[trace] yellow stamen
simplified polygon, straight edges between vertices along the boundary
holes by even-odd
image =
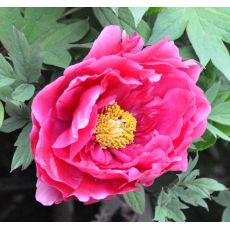
[[[98,115],[98,120],[96,126],[95,133],[96,141],[100,144],[103,149],[109,148],[113,148],[117,149],[122,148],[129,144],[133,142],[134,138],[134,133],[136,130],[136,123],[137,123],[135,118],[132,114],[128,112],[123,110],[118,104],[114,103],[114,104],[106,106],[104,110],[101,114]]]

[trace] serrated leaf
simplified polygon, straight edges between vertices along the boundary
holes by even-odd
[[[164,222],[166,221],[166,217],[168,216],[168,209],[166,207],[156,206],[155,209],[155,214],[154,219],[155,221]]]
[[[122,27],[129,34],[133,33],[131,32],[136,32],[141,35],[144,39],[146,42],[149,38],[150,34],[151,31],[147,23],[143,20],[141,20],[138,24],[136,28],[134,20],[132,16],[132,15],[128,9],[129,8],[121,7],[123,8],[119,8],[119,17],[120,23]]]
[[[6,60],[3,56],[4,55],[0,54],[0,88],[3,87],[10,85],[15,82],[15,78],[14,80],[15,75],[13,70],[11,66]]]
[[[64,68],[69,65],[69,64],[71,61],[71,57],[68,51],[63,51],[58,49],[58,46],[56,49],[52,49],[52,51],[46,50],[41,52],[41,56],[43,57],[44,63],[46,63],[52,65],[58,66]]]
[[[201,195],[206,198],[210,198],[210,193],[208,189],[206,188],[193,183],[194,182],[189,182],[191,183],[187,183],[183,185],[186,186],[189,190]]]
[[[205,93],[206,96],[210,103],[212,103],[215,99],[217,95],[220,88],[221,83],[220,82],[219,80],[218,82],[214,83]]]
[[[187,175],[183,181],[183,183],[187,183],[193,181],[198,175],[199,177],[199,173],[200,174],[198,169],[194,170]]]
[[[209,119],[213,121],[217,122],[221,124],[228,125],[230,125],[230,101],[228,102],[224,102],[213,107],[212,110],[211,114],[209,115]]]
[[[10,57],[12,60],[16,74],[17,78],[22,81],[30,83],[35,82],[37,81],[40,76],[41,72],[40,74],[42,63],[42,59],[40,55],[38,47],[32,47],[29,45],[25,36],[23,33],[14,28],[13,30],[12,43],[11,48],[10,46],[9,53]]]
[[[225,208],[223,213],[222,216],[222,222],[230,222],[230,207],[226,208]]]
[[[14,75],[14,72],[12,67],[11,66],[0,52],[0,75],[3,76],[10,77]]]
[[[1,128],[4,118],[4,108],[2,103],[0,100],[0,126]]]
[[[148,9],[148,7],[128,7],[132,14],[134,19],[135,25],[137,27],[143,17],[145,13]]]
[[[5,119],[1,128],[0,127],[0,131],[6,133],[10,133],[14,131],[23,127],[23,126],[29,121],[20,117],[11,117],[6,119]]]
[[[173,220],[177,222],[183,222],[187,219],[186,218],[184,214],[180,209],[175,206],[174,208],[170,209],[169,208],[167,215],[168,213],[168,218]]]
[[[28,39],[29,44],[35,46],[39,46],[42,54],[43,60],[46,64],[55,65],[61,67],[65,67],[69,65],[71,60],[71,55],[66,51],[69,49],[68,44],[79,41],[87,33],[89,29],[89,25],[87,20],[76,20],[75,22],[67,24],[61,23],[56,22],[63,15],[64,8],[25,8],[23,17],[19,8],[14,8],[12,11],[11,8],[4,8],[0,9],[0,27],[2,27],[0,30],[0,39],[3,43],[6,48],[9,49],[11,48],[11,34],[12,26],[14,26],[19,30],[23,32]],[[65,55],[61,55],[58,59],[57,54],[65,53]],[[10,31],[3,28],[5,27],[10,28]],[[59,52],[57,50],[58,47]]]
[[[182,183],[186,178],[192,171],[195,167],[198,161],[199,157],[199,156],[197,153],[194,159],[190,158],[189,161],[188,168],[186,172],[182,173],[177,175],[179,179],[178,183]]]
[[[20,8],[12,7],[10,8],[0,8],[0,39],[6,49],[8,49],[11,47],[12,37],[12,32],[13,26],[14,26],[19,29],[23,26],[23,17],[22,19]]]
[[[9,116],[14,117],[20,117],[25,119],[30,120],[30,110],[25,104],[25,103],[13,100],[8,100],[6,101],[5,110],[6,112]]]
[[[31,163],[33,159],[32,153],[30,147],[30,145],[29,134],[31,130],[32,125],[31,123],[26,126],[23,129],[19,135],[17,140],[15,143],[15,145],[17,148],[14,154],[12,161],[11,168],[11,172],[17,168],[21,166],[22,166],[22,170],[26,169]]]
[[[226,187],[222,184],[213,179],[209,178],[200,178],[198,179],[197,179],[193,181],[193,185],[205,188],[210,190],[211,191],[221,191],[226,190]]]
[[[217,136],[223,139],[223,140],[230,141],[230,137],[227,136],[227,135],[217,128],[209,123],[208,122],[207,129],[215,136]]]
[[[34,94],[35,90],[35,87],[31,84],[22,84],[20,85],[13,91],[12,96],[13,99],[23,102],[30,99]]]
[[[142,214],[144,212],[145,206],[145,193],[143,187],[140,186],[140,189],[136,191],[126,193],[125,195],[124,193],[124,198],[126,202],[130,207],[132,210],[139,214]]]
[[[93,11],[100,24],[104,27],[110,25],[120,25],[120,23],[118,17],[115,15],[114,10],[109,10],[111,9],[103,7],[99,8],[101,7],[97,7],[93,8]],[[117,11],[118,13],[118,8]]]
[[[202,65],[206,66],[210,59],[216,67],[225,75],[228,80],[230,80],[230,58],[229,53],[226,47],[222,41],[230,43],[230,33],[228,29],[226,29],[230,27],[230,8],[221,9],[223,8],[210,8],[206,7],[204,8],[169,8],[161,11],[157,18],[156,22],[154,26],[153,33],[150,38],[147,44],[151,44],[159,40],[165,36],[165,35],[169,35],[170,39],[174,40],[180,37],[186,28],[189,39]]]
[[[131,13],[128,8],[124,7],[119,8],[118,11],[118,16],[114,13],[112,9],[104,7],[100,8],[93,8],[93,11],[96,17],[102,26],[113,25],[118,25],[122,27],[129,35],[133,32],[137,32],[138,33],[147,41],[150,35],[151,30],[150,29],[147,23],[143,20],[140,21],[137,27],[135,25],[134,19]]]
[[[203,196],[200,194],[188,189],[183,189],[179,187],[178,187],[176,191],[178,196],[179,196],[182,201],[188,204],[195,206],[199,206],[203,207],[207,210],[208,210],[208,206],[206,202],[204,200],[205,196]],[[178,189],[179,188],[181,189]]]

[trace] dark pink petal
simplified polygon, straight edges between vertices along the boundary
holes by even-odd
[[[94,43],[90,51],[86,57],[85,56],[85,60],[89,59],[90,58],[96,58],[96,59],[100,58],[104,56],[112,55],[113,54],[117,54],[121,49],[121,30],[119,26],[112,25],[110,26],[105,27],[99,36]],[[108,43],[109,41],[109,45]]]

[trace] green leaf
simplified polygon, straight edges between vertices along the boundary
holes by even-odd
[[[120,25],[119,19],[118,18],[114,13],[114,11],[109,9],[110,8],[102,7],[97,7],[93,8],[93,11],[100,24],[104,27],[110,25]],[[117,11],[118,13],[118,8]]]
[[[171,219],[175,221],[179,221],[180,222],[185,221],[186,218],[181,210],[184,209],[189,208],[181,202],[180,201],[177,197],[173,196],[175,195],[170,189],[167,194],[164,190],[162,190],[159,196],[157,201],[157,205],[155,209],[155,215],[154,220],[157,221],[165,221],[169,219]]]
[[[135,27],[137,27],[144,15],[149,8],[150,7],[128,7],[133,17],[134,23],[135,23]],[[117,16],[119,16],[119,7],[111,7],[111,8],[116,15]]]
[[[207,190],[211,191],[221,191],[226,190],[226,187],[222,184],[213,179],[209,178],[200,178],[198,179],[197,179],[192,182],[190,182],[190,184],[197,188],[209,189]],[[187,183],[186,186],[188,186]]]
[[[37,81],[40,76],[41,72],[40,72],[42,64],[42,60],[39,51],[38,47],[32,47],[29,45],[25,36],[23,33],[14,28],[13,30],[12,45],[9,51],[10,58],[11,58],[14,65],[15,71],[18,79],[22,81],[30,83],[35,82]]]
[[[166,217],[168,216],[168,209],[166,207],[156,206],[155,209],[155,214],[154,219],[155,221],[164,222],[166,221]]]
[[[10,85],[15,82],[14,76],[15,78],[15,74],[11,66],[6,60],[3,56],[4,55],[0,54],[0,88],[6,86]]]
[[[216,143],[216,137],[211,133],[207,130],[206,130],[204,134],[201,138],[198,139],[193,141],[193,145],[195,146],[195,150],[200,151],[202,151],[209,148]]]
[[[148,44],[150,45],[162,39],[163,37],[168,36],[171,40],[175,40],[179,38],[184,32],[186,26],[187,16],[183,15],[184,11],[184,8],[166,8],[168,9],[163,9],[158,15],[151,35],[149,39]]]
[[[193,170],[197,164],[198,158],[198,153],[194,159],[190,158],[187,172],[182,173],[177,175],[179,180],[176,181],[175,180],[173,186],[172,183],[168,187],[166,193],[163,189],[158,197],[157,201],[157,205],[155,209],[155,216],[154,220],[161,221],[166,221],[169,219],[176,221],[185,221],[185,216],[181,210],[188,208],[184,203],[189,204],[195,206],[199,206],[204,207],[208,212],[208,206],[204,199],[209,198],[212,193],[216,191],[222,191],[226,190],[226,187],[213,179],[207,178],[197,178],[199,175],[199,170]]]
[[[222,217],[222,222],[230,222],[230,207],[229,207],[225,209],[224,210]]]
[[[71,60],[71,56],[67,51],[68,47],[69,49],[69,44],[78,41],[88,32],[89,28],[89,26],[87,20],[81,20],[71,24],[59,26],[58,30],[49,35],[42,43],[41,41],[41,46],[43,47],[43,51],[42,54],[44,59],[44,63],[51,65],[56,65],[64,68],[70,64]]]
[[[177,174],[179,180],[178,183],[182,183],[189,175],[195,167],[198,161],[199,157],[199,156],[197,153],[194,159],[190,158],[189,161],[188,168],[186,172],[179,174]]]
[[[13,91],[12,96],[13,99],[23,102],[30,99],[34,94],[35,90],[35,87],[33,85],[29,84],[22,84],[20,85]]]
[[[217,128],[209,123],[208,122],[207,129],[215,136],[217,136],[223,139],[223,140],[230,141],[230,137],[227,136],[227,135]]]
[[[225,207],[230,207],[230,192],[229,190],[225,190],[225,191],[220,192],[217,197],[214,198],[215,202],[216,202],[221,205]]]
[[[174,205],[176,206],[171,207],[168,211],[168,218],[173,220],[177,222],[183,222],[187,219],[186,218],[184,214],[181,210],[181,209],[177,207],[177,204]]]
[[[230,100],[229,102],[225,102],[217,105],[212,108],[212,111],[210,115],[209,114],[209,119],[213,121],[217,122],[221,124],[228,125],[230,125]]]
[[[69,49],[68,45],[78,41],[85,36],[89,29],[88,20],[78,20],[78,19],[71,23],[60,23],[56,21],[62,16],[65,8],[46,8],[25,8],[24,13],[24,17],[20,12],[20,8],[14,8],[12,11],[11,8],[0,8],[0,39],[5,47],[9,50],[11,47],[11,39],[12,35],[11,31],[13,26],[14,26],[19,30],[23,32],[28,40],[29,44],[36,47],[40,47],[44,63],[46,64],[55,65],[63,68],[69,65],[71,60],[71,55],[66,51]],[[57,56],[63,53],[65,53],[59,57]],[[5,30],[5,27],[10,28]]]
[[[13,90],[10,86],[4,86],[6,87],[1,87],[0,90],[0,99],[5,102],[6,101],[10,98],[11,98],[11,94]]]
[[[135,22],[133,17],[129,9],[124,7],[120,7],[118,10],[118,16],[114,13],[112,9],[104,7],[100,8],[93,8],[93,11],[96,17],[102,26],[104,27],[108,25],[118,25],[122,27],[129,35],[133,32],[137,32],[138,33],[147,41],[150,35],[151,30],[150,29],[147,23],[143,20],[141,20],[137,26],[136,28],[135,23]]]
[[[133,32],[136,32],[141,35],[144,39],[146,42],[149,38],[150,34],[151,31],[147,23],[143,20],[141,20],[137,26],[136,28],[135,23],[133,17],[128,8],[122,7],[123,8],[119,8],[119,17],[120,23],[123,29],[126,30],[127,33],[130,34]]]
[[[136,191],[126,193],[125,195],[124,193],[124,198],[126,202],[130,207],[132,210],[139,214],[142,214],[144,212],[145,206],[145,193],[143,187],[140,186],[140,189]]]
[[[203,196],[199,193],[193,191],[189,189],[184,189],[180,187],[176,187],[176,191],[178,196],[179,196],[182,201],[188,204],[195,206],[199,206],[204,207],[208,212],[208,206],[207,204],[204,200],[205,197],[206,199],[206,196]]]
[[[11,117],[4,120],[2,127],[0,129],[1,132],[8,133],[12,132],[23,127],[23,126],[29,121],[20,117]]]
[[[154,26],[153,33],[150,38],[147,44],[151,44],[158,41],[166,35],[169,35],[170,39],[174,40],[179,38],[183,33],[186,28],[189,39],[196,53],[199,58],[202,65],[206,66],[210,59],[216,67],[225,75],[228,80],[230,80],[230,58],[229,53],[226,47],[222,41],[230,43],[230,33],[228,29],[226,29],[230,27],[230,8],[221,9],[223,8],[210,8],[207,7],[203,8],[169,8],[165,10],[161,11],[157,18],[156,22]]]
[[[45,64],[53,65],[58,66],[64,68],[70,64],[71,59],[71,55],[67,52],[68,48],[68,44],[73,43],[78,41],[85,36],[89,29],[89,25],[87,20],[79,20],[75,22],[68,24],[61,23],[57,23],[57,21],[61,16],[65,8],[26,8],[25,13],[25,33],[29,40],[30,44],[38,44],[41,46],[43,59]],[[31,35],[31,31],[33,32]],[[36,30],[33,29],[36,28]]]
[[[137,27],[143,17],[145,13],[148,9],[148,7],[129,7],[129,11],[130,10],[132,14],[134,19],[135,25]]]
[[[4,118],[4,108],[2,103],[0,100],[0,126],[1,128]]]
[[[0,88],[3,87],[8,86],[14,83],[15,81],[16,80],[11,78],[5,77],[0,75]]]
[[[215,202],[216,202],[221,205],[225,207],[226,207],[223,212],[222,217],[222,221],[225,222],[230,222],[230,192],[229,190],[225,190],[225,191],[220,192],[217,197],[214,197]]]
[[[29,121],[31,117],[30,113],[31,113],[29,108],[25,105],[25,103],[13,100],[8,100],[6,101],[5,110],[6,112],[9,116],[14,117],[20,117],[24,119]]]
[[[12,40],[12,32],[13,26],[14,26],[19,29],[23,26],[23,17],[22,19],[20,8],[12,7],[10,8],[0,8],[0,39],[4,46],[7,50],[11,47]]]
[[[31,163],[33,159],[32,153],[31,153],[29,136],[31,129],[32,125],[31,123],[26,126],[23,129],[18,137],[17,142],[16,140],[15,145],[17,148],[14,154],[11,166],[11,172],[17,168],[21,166],[22,166],[22,170],[26,169]]]
[[[205,93],[206,96],[210,103],[211,103],[216,99],[218,92],[220,88],[221,83],[220,82],[219,80],[218,82],[214,83]]]
[[[221,124],[215,123],[215,127],[217,128],[228,136],[230,136],[230,126],[225,125]]]

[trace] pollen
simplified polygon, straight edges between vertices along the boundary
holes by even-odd
[[[96,141],[100,144],[103,149],[112,148],[118,149],[126,147],[129,144],[133,143],[136,129],[136,124],[137,122],[134,116],[130,113],[122,109],[121,108],[117,103],[113,103],[113,104],[106,106],[103,110],[103,112],[98,115],[97,124],[96,123],[95,133]]]

